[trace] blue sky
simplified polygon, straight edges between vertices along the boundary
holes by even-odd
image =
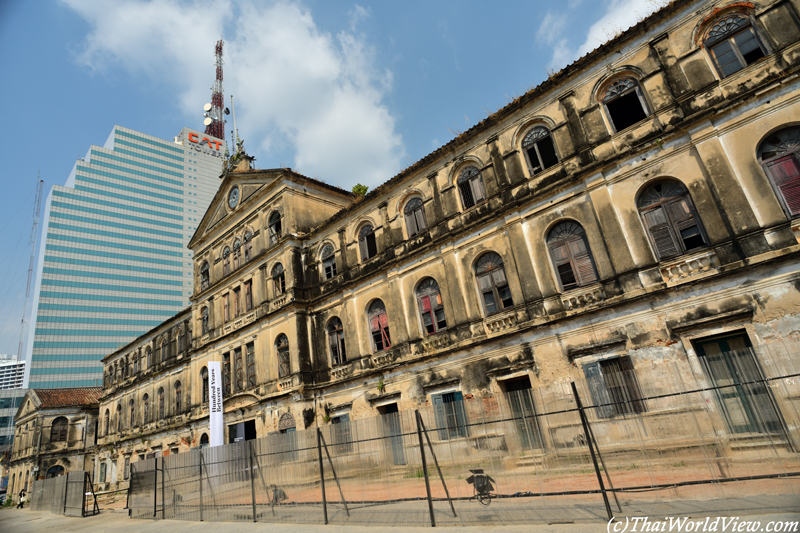
[[[213,46],[220,37],[225,40],[225,100],[233,94],[240,137],[259,168],[291,167],[299,172],[348,189],[359,181],[374,188],[545,79],[548,71],[560,69],[656,9],[663,0],[594,0],[490,2],[452,0],[388,2],[256,1],[87,0],[41,1],[5,0],[0,3],[0,48],[4,84],[0,85],[6,126],[0,132],[7,156],[0,199],[0,353],[17,353],[24,304],[35,188],[39,172],[48,192],[53,184],[63,185],[75,162],[92,145],[102,145],[116,124],[168,139],[187,126],[202,130],[202,105],[208,101],[214,77]]]

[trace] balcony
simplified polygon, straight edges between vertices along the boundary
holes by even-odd
[[[567,310],[573,310],[589,306],[604,301],[606,296],[601,285],[593,285],[588,287],[582,287],[578,289],[570,291],[561,296],[562,302]]]
[[[433,352],[444,348],[450,344],[450,340],[446,332],[433,335],[427,337],[422,340],[422,346],[424,352]]]
[[[661,273],[665,282],[669,285],[681,283],[693,277],[711,272],[715,270],[719,267],[719,261],[715,252],[707,250],[701,253],[691,256],[661,267]]]
[[[341,366],[335,367],[331,370],[331,380],[337,380],[342,379],[346,377],[351,374],[351,367],[352,366],[348,365]]]
[[[484,319],[484,325],[487,336],[490,336],[500,334],[515,327],[517,323],[516,314],[514,310],[509,311],[493,315]]]
[[[394,361],[394,353],[390,350],[386,350],[377,353],[372,356],[371,360],[373,367],[378,367],[387,365]]]

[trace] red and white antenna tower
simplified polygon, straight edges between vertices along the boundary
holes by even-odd
[[[212,91],[211,103],[205,105],[204,109],[206,118],[204,122],[206,126],[205,133],[224,140],[225,131],[224,124],[225,124],[224,115],[225,112],[223,90],[223,41],[219,40],[215,46],[215,54],[216,76]]]

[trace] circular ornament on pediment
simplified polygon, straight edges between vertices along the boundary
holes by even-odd
[[[294,417],[289,413],[285,413],[280,417],[278,427],[279,430],[283,430],[292,428],[296,428]]]

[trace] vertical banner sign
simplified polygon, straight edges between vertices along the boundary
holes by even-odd
[[[223,396],[221,366],[220,362],[213,361],[208,363],[209,377],[209,383],[210,425],[209,429],[210,435],[209,443],[210,447],[219,446],[224,444],[223,412]]]

